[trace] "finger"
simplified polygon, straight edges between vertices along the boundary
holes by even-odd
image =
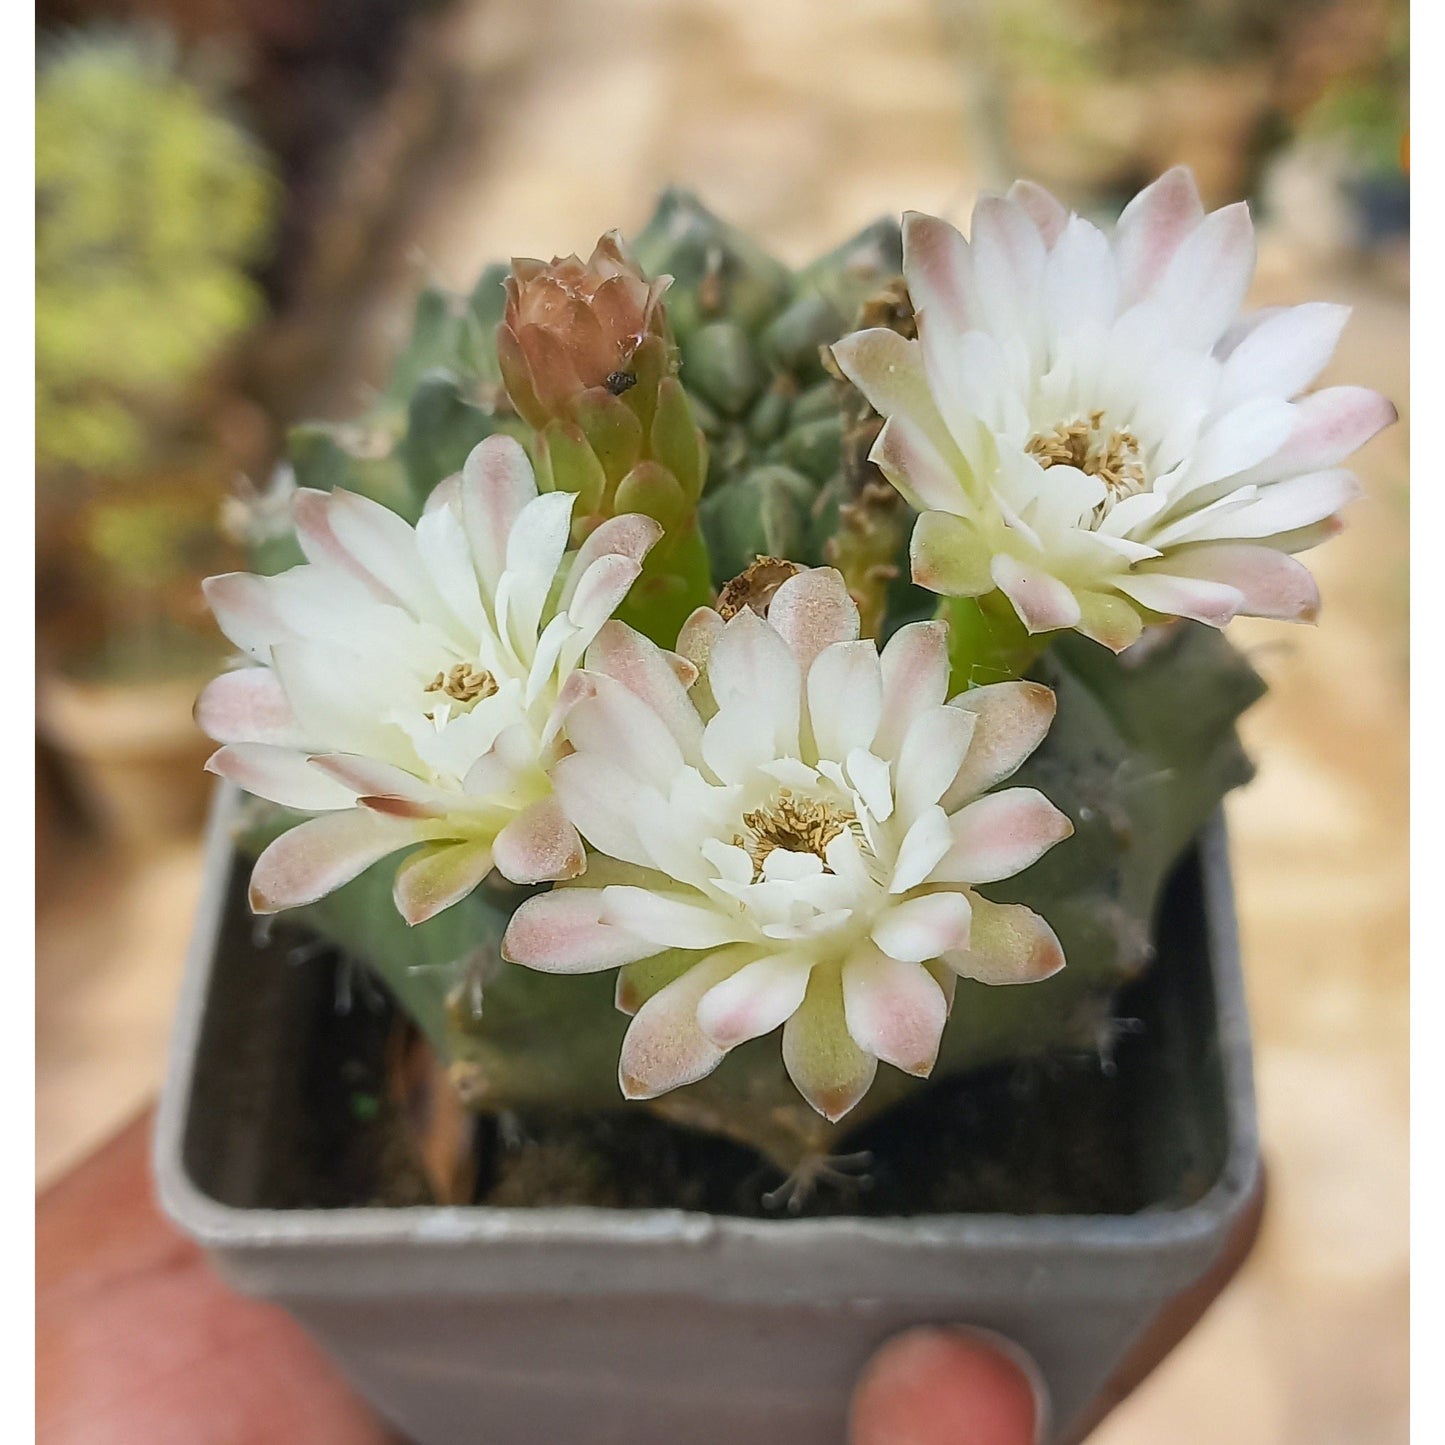
[[[1047,1414],[1045,1389],[1037,1368],[1017,1346],[985,1333],[960,1329],[918,1328],[891,1339],[870,1359],[855,1390],[850,1417],[850,1445],[1033,1445],[1041,1438]]]

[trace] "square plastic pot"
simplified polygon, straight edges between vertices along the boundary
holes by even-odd
[[[896,1331],[923,1323],[965,1323],[1000,1331],[1030,1350],[1048,1380],[1058,1438],[1067,1437],[1161,1308],[1206,1273],[1252,1200],[1259,1167],[1249,1044],[1224,829],[1216,818],[1179,870],[1162,912],[1146,996],[1132,1001],[1152,1048],[1167,1053],[1171,1067],[1143,1092],[1139,1147],[1159,1182],[1159,1204],[1130,1215],[975,1215],[757,1220],[664,1210],[458,1207],[295,1209],[267,1207],[268,1180],[306,1112],[305,1003],[290,999],[285,971],[257,959],[244,898],[245,867],[229,843],[237,798],[223,791],[213,813],[205,884],[157,1129],[155,1167],[163,1206],[237,1290],[283,1304],[331,1354],[361,1394],[419,1445],[535,1445],[687,1441],[689,1445],[841,1445],[849,1387],[872,1350]],[[1178,1207],[1181,1140],[1197,1177],[1201,1158],[1209,1167]],[[250,1082],[243,1093],[230,1086],[240,1068]]]

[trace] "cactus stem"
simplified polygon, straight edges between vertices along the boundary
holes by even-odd
[[[949,622],[949,647],[952,690],[958,693],[972,687],[1022,678],[1051,642],[1052,634],[1029,634],[1008,599],[996,590],[978,597],[947,597],[942,600],[938,615]]]

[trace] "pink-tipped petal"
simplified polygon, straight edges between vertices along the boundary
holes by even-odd
[[[1069,221],[1070,211],[1045,188],[1031,181],[1022,179],[1014,182],[1007,192],[1007,198],[1015,203],[1032,219],[1047,247],[1053,248]]]
[[[278,837],[262,853],[254,866],[250,886],[250,904],[254,913],[267,914],[312,903],[352,880],[370,865],[418,838],[416,827],[359,808],[325,814],[305,822]]]
[[[976,596],[993,590],[993,556],[985,540],[971,523],[942,511],[925,511],[916,520],[910,543],[911,576],[914,582],[928,590],[944,596]]]
[[[249,793],[286,807],[309,812],[352,808],[356,805],[357,793],[312,767],[305,755],[292,749],[257,743],[238,743],[223,747],[211,756],[206,765],[208,770],[235,783]]]
[[[1042,742],[1055,716],[1056,700],[1051,688],[1026,680],[1012,680],[966,690],[951,700],[951,705],[973,714],[976,721],[966,757],[944,799],[944,806],[949,812],[1011,776]]]
[[[1205,214],[1193,176],[1187,167],[1179,166],[1168,171],[1130,201],[1121,215],[1115,232],[1122,286],[1121,304],[1128,306],[1144,297],[1156,287],[1185,238],[1199,226]]]
[[[1074,829],[1069,819],[1036,789],[1015,787],[977,799],[949,818],[952,846],[930,875],[930,881],[978,884],[1006,879],[1024,870],[1057,843],[1069,837]]]
[[[588,887],[558,887],[522,902],[513,914],[502,940],[501,951],[505,960],[541,971],[568,974],[597,972],[641,960],[659,952],[658,946],[601,920],[603,889]]]
[[[634,1016],[624,1038],[619,1061],[619,1086],[626,1099],[649,1099],[701,1079],[718,1066],[726,1052],[707,1037],[698,1020],[699,1005],[705,994],[737,966],[737,960],[725,953],[702,959],[644,1003]]]
[[[1006,985],[1036,982],[1051,976],[1066,966],[1063,951],[1056,934],[1044,919],[1023,905],[994,903],[974,895],[972,934],[968,948],[951,953],[943,961],[959,976],[990,985]]]
[[[877,412],[887,418],[899,413],[911,418],[942,456],[951,456],[954,444],[932,395],[920,345],[888,329],[878,328],[851,333],[832,346],[832,354],[842,372],[860,391]]]
[[[890,638],[881,653],[883,705],[874,743],[880,756],[895,757],[914,719],[923,711],[946,701],[949,675],[947,651],[947,624],[941,621],[924,621],[905,625]]]
[[[569,738],[579,754],[615,767],[634,779],[649,781],[663,789],[684,763],[684,756],[667,724],[638,696],[615,678],[599,673],[591,676],[591,696],[581,698],[569,711],[566,725]]]
[[[1237,589],[1243,596],[1241,614],[1291,621],[1315,621],[1320,603],[1318,587],[1308,569],[1293,557],[1266,546],[1243,543],[1208,543],[1170,553],[1168,561],[1169,570],[1178,575],[1208,579]]]
[[[641,564],[630,557],[618,554],[610,554],[596,560],[581,575],[567,608],[568,619],[585,633],[590,633],[603,625],[627,594],[641,570]]]
[[[273,672],[264,667],[242,667],[214,678],[201,693],[195,708],[195,719],[200,729],[219,743],[255,742],[281,746],[301,747],[303,738],[285,693]]]
[[[801,571],[789,578],[777,589],[768,608],[768,623],[786,642],[804,675],[821,652],[835,643],[857,640],[861,631],[859,612],[840,573],[828,566]]]
[[[977,299],[974,288],[972,263],[967,243],[955,227],[940,219],[920,212],[908,211],[903,216],[903,264],[911,301],[916,313],[954,332],[961,333],[978,324]]]
[[[702,723],[676,667],[680,661],[696,677],[695,663],[663,650],[641,634],[616,620],[604,624],[589,648],[587,658],[588,668],[612,677],[662,719],[685,758],[695,762],[701,745]]]
[[[953,950],[966,948],[969,944],[971,911],[968,898],[959,891],[944,891],[905,900],[884,911],[874,925],[871,937],[885,955],[905,963],[918,964],[936,959]]]
[[[462,519],[488,593],[493,593],[505,566],[508,539],[515,521],[526,505],[538,495],[532,468],[524,450],[514,438],[498,433],[483,440],[469,455],[462,469],[461,494]]]
[[[554,796],[532,803],[501,830],[493,845],[493,861],[498,871],[513,883],[528,884],[574,878],[585,869],[585,856],[581,839]]]
[[[414,926],[426,921],[470,894],[492,870],[492,856],[488,846],[479,842],[448,842],[428,845],[409,856],[399,867],[394,883],[393,898],[396,907],[407,923]]]
[[[804,1001],[783,1027],[783,1059],[790,1078],[812,1108],[832,1123],[844,1117],[864,1095],[876,1074],[877,1058],[859,1047],[848,1030],[844,1011],[841,972],[834,968],[815,968]]]
[[[301,550],[309,562],[338,568],[356,580],[378,601],[395,604],[398,600],[391,590],[381,584],[337,539],[329,519],[331,493],[311,488],[297,489],[292,501],[292,513]]]
[[[1263,482],[1334,468],[1399,417],[1394,404],[1378,392],[1357,386],[1336,386],[1311,393],[1294,404],[1295,428],[1283,446],[1272,456],[1240,477],[1239,482]]]
[[[1232,586],[1202,579],[1142,572],[1121,577],[1115,582],[1119,590],[1146,608],[1163,615],[1184,617],[1222,628],[1238,613],[1244,601],[1243,594]]]
[[[268,578],[238,572],[208,577],[202,583],[204,595],[223,634],[243,652],[257,662],[270,663],[272,646],[278,641],[294,637],[294,633],[274,604]]]
[[[914,963],[900,961],[864,947],[849,959],[841,972],[846,1028],[861,1050],[914,1076],[925,1077],[932,1071],[949,1008],[943,990],[927,970]]]
[[[308,761],[315,770],[342,785],[363,799],[389,799],[408,802],[417,806],[408,816],[443,816],[452,802],[450,795],[403,769],[376,759],[354,754],[322,753],[312,755]]]
[[[933,511],[962,515],[969,511],[971,506],[959,476],[940,454],[921,429],[906,416],[898,414],[888,418],[869,452],[869,458],[912,506],[920,512]]]
[[[777,754],[796,753],[801,693],[802,673],[794,653],[783,636],[748,607],[731,617],[715,642],[709,658],[707,676],[719,709],[742,708],[764,724]]]
[[[755,960],[711,988],[700,1000],[696,1016],[704,1033],[720,1048],[726,1050],[755,1037],[759,1037],[782,1025],[803,1002],[812,965],[805,957],[783,955]]]
[[[1035,564],[1021,562],[1009,554],[1001,553],[992,557],[990,569],[993,582],[1007,596],[1027,630],[1032,634],[1073,627],[1080,620],[1081,610],[1077,599],[1070,588]]]
[[[1211,213],[1186,236],[1171,259],[1151,299],[1176,345],[1213,348],[1236,318],[1244,302],[1254,272],[1256,257],[1255,237],[1247,203],[1239,202]]]

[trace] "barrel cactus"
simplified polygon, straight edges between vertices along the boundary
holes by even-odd
[[[201,719],[224,745],[213,765],[275,805],[252,832],[257,907],[287,908],[384,977],[473,1109],[522,1118],[636,1109],[750,1146],[787,1174],[846,1148],[846,1135],[934,1082],[1001,1061],[1107,1047],[1114,993],[1149,964],[1155,907],[1172,866],[1227,791],[1250,775],[1233,726],[1262,684],[1220,634],[1227,608],[1306,616],[1294,551],[1327,534],[1348,487],[1299,475],[1338,460],[1387,417],[1380,399],[1353,387],[1290,401],[1337,333],[1335,313],[1237,318],[1240,216],[1207,217],[1177,174],[1143,194],[1112,240],[1030,187],[983,205],[972,244],[926,216],[877,225],[795,274],[681,192],[668,192],[634,246],[606,236],[592,255],[490,269],[469,298],[427,292],[394,380],[361,424],[299,430],[293,445],[302,569],[213,583],[223,626],[258,664],[213,683]],[[1080,334],[1117,304],[1123,340],[1164,336],[1156,375],[1217,386],[1217,412],[1197,415],[1161,385],[1132,420],[1111,417],[1139,368],[1098,369],[1039,304],[1122,273],[1132,296],[1093,295]],[[1133,541],[1123,523],[1145,514],[1158,548]]]

